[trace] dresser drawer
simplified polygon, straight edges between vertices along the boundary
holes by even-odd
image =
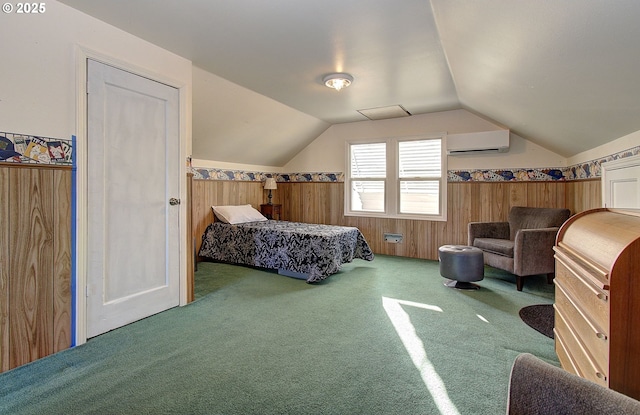
[[[573,301],[594,324],[605,332],[609,333],[609,292],[600,289],[592,285],[570,269],[561,262],[557,260],[555,282],[556,286],[561,286],[566,295],[573,300]]]
[[[557,284],[555,294],[555,304],[556,312],[560,313],[565,320],[570,324],[576,337],[586,351],[590,354],[597,366],[602,368],[607,367],[608,363],[609,349],[608,333],[600,328],[585,314],[584,310],[580,309],[567,294],[561,284]]]
[[[580,376],[582,376],[570,355],[570,352],[567,348],[561,334],[554,328],[555,345],[555,349],[557,356],[562,368],[568,372]]]
[[[561,343],[563,346],[564,352],[571,361],[572,365],[567,367],[563,362],[562,367],[566,370],[571,372],[576,368],[579,375],[603,386],[608,387],[608,371],[604,368],[599,367],[580,341],[576,335],[574,329],[567,323],[566,316],[562,315],[562,310],[556,308],[555,319],[555,331],[557,335],[556,344]]]
[[[557,355],[562,367],[583,377],[640,401],[640,328],[638,328],[640,304],[640,210],[597,208],[576,213],[563,224],[558,232],[554,248],[556,263],[556,325],[554,329]],[[598,332],[608,334],[608,358],[603,358],[601,345],[591,335]]]

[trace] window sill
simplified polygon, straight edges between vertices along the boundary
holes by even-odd
[[[446,215],[429,215],[407,214],[387,214],[379,212],[345,212],[345,217],[364,217],[380,219],[392,219],[415,220],[444,222],[447,221]]]

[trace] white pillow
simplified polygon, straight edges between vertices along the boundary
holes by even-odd
[[[231,224],[236,224],[248,222],[263,221],[269,220],[250,205],[245,205],[211,206],[216,217],[223,222]]]

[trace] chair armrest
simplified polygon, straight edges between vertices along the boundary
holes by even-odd
[[[473,241],[477,238],[509,239],[509,222],[470,222],[468,225],[468,245],[473,247]]]
[[[553,273],[555,269],[555,263],[553,247],[555,244],[556,237],[559,227],[553,227],[549,228],[527,229],[520,229],[516,234],[514,241],[514,274],[522,276],[528,275],[545,274]]]

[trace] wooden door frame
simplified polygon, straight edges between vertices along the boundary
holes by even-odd
[[[179,168],[180,172],[179,189],[180,199],[186,202],[187,147],[190,130],[188,119],[191,110],[190,93],[190,85],[165,76],[86,48],[76,44],[76,70],[77,92],[76,140],[75,157],[77,169],[76,174],[76,217],[75,230],[74,273],[72,285],[72,295],[74,299],[73,314],[72,346],[84,344],[87,340],[86,292],[87,288],[87,254],[88,202],[87,191],[88,187],[87,148],[87,60],[91,59],[179,89]],[[181,203],[179,215],[180,250],[179,261],[180,277],[179,275],[180,306],[188,304],[187,279],[187,203]]]

